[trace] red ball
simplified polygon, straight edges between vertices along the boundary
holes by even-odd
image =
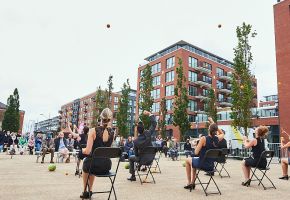
[[[107,28],[110,28],[110,24],[107,24]]]

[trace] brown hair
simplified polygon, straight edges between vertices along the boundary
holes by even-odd
[[[266,126],[259,126],[257,129],[257,135],[258,137],[262,137],[262,138],[266,136],[269,131],[268,127]]]
[[[215,136],[217,131],[218,131],[218,127],[217,124],[214,123],[210,125],[209,128],[209,133],[211,136]]]

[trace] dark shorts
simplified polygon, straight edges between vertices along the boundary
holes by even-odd
[[[213,167],[211,166],[199,166],[201,165],[200,161],[201,162],[199,157],[193,157],[192,160],[192,168],[196,168],[200,169],[199,168],[205,171],[213,171]]]
[[[288,158],[288,165],[290,165],[290,158]]]
[[[246,158],[245,161],[245,165],[248,167],[253,167],[266,168],[267,164],[267,160],[266,159],[261,161],[258,166],[259,159],[255,159],[251,157],[250,158]]]
[[[98,158],[93,160],[93,163],[91,157],[88,157],[84,159],[83,166],[83,170],[85,173],[89,173],[89,171],[93,174],[97,175],[101,175],[106,174],[111,170],[112,163],[110,159],[106,158]],[[91,168],[91,172],[90,170]]]

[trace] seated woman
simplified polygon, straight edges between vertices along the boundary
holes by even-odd
[[[218,144],[219,138],[223,138],[223,133],[213,121],[210,117],[209,120],[210,125],[208,131],[209,132],[208,136],[202,136],[195,150],[195,155],[199,155],[199,157],[187,158],[186,163],[186,171],[188,184],[183,188],[187,189],[191,189],[189,190],[195,189],[196,169],[202,169],[208,171],[212,171],[214,168],[214,160],[212,159],[207,159],[202,163],[204,164],[201,163],[203,160],[207,150],[214,149],[216,149]]]
[[[261,161],[258,166],[259,159],[263,151],[265,151],[265,146],[264,139],[268,132],[268,128],[265,126],[259,126],[259,127],[255,129],[255,136],[257,137],[251,140],[249,140],[245,135],[243,139],[245,148],[252,148],[252,153],[253,153],[252,157],[248,158],[245,159],[242,163],[242,167],[244,175],[245,181],[243,182],[242,183],[243,186],[249,186],[251,181],[250,178],[250,168],[252,167],[256,167],[265,168],[267,164],[267,162],[266,158],[262,160]]]
[[[128,158],[133,155],[134,155],[134,145],[132,139],[131,135],[130,137],[129,135],[128,139],[125,144],[124,149],[127,155],[126,157]]]
[[[114,133],[113,129],[108,125],[111,120],[113,115],[109,108],[105,108],[102,112],[100,116],[101,120],[101,126],[94,128],[90,129],[87,141],[87,147],[82,149],[82,153],[88,156],[88,157],[84,159],[83,166],[83,181],[84,191],[80,197],[80,198],[87,199],[92,196],[92,189],[94,181],[94,175],[88,177],[89,170],[91,166],[91,174],[105,174],[109,172],[112,164],[110,158],[102,158],[94,159],[94,163],[91,163],[92,159],[92,154],[94,150],[100,147],[111,147],[114,137]],[[86,191],[86,184],[88,178],[89,180],[89,191]]]
[[[286,150],[288,155],[286,158],[282,158],[281,160],[281,164],[282,168],[283,176],[278,179],[287,180],[289,179],[288,172],[288,165],[290,165],[290,140],[289,141],[289,142],[285,144],[284,142],[284,138],[281,138],[281,153],[282,151],[282,150]],[[290,139],[290,137],[288,138]]]

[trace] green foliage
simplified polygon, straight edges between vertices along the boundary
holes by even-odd
[[[180,135],[181,136],[183,136],[188,129],[190,128],[190,124],[188,118],[187,110],[189,101],[188,98],[188,91],[186,85],[186,78],[185,78],[182,64],[182,60],[178,57],[178,65],[179,65],[176,69],[177,79],[177,83],[175,88],[174,89],[174,106],[173,121],[173,125],[179,127]]]
[[[7,108],[4,114],[4,118],[2,124],[2,129],[5,130],[13,132],[18,132],[20,128],[20,113],[19,115],[20,108],[19,110],[20,105],[19,100],[19,96],[17,88],[16,88],[13,93],[13,95],[10,95],[7,101]]]
[[[251,109],[253,106],[253,100],[255,93],[252,86],[253,84],[253,77],[250,71],[250,66],[253,59],[251,51],[251,47],[249,44],[249,39],[256,37],[256,32],[252,30],[252,26],[247,24],[243,23],[241,27],[237,26],[236,32],[238,40],[238,44],[234,51],[235,58],[234,59],[234,71],[231,83],[233,91],[231,95],[232,101],[232,110],[231,117],[233,118],[232,125],[236,128],[243,128],[245,135],[248,135],[247,129],[251,126],[251,118],[252,116]]]
[[[102,111],[102,110],[106,108],[108,104],[108,91],[106,90],[102,90],[100,85],[97,89],[95,100],[95,108],[93,113],[94,117],[92,124],[93,127],[97,126],[97,120],[98,120],[100,115]]]
[[[166,105],[166,101],[165,97],[163,98],[162,99],[160,103],[160,108],[159,115],[158,126],[160,133],[163,139],[164,137],[165,139],[166,133],[166,122],[165,118],[167,113]]]
[[[217,100],[216,101],[216,96],[215,92],[213,88],[210,88],[208,92],[208,99],[205,100],[205,111],[208,116],[212,118],[214,122],[217,122],[217,108],[216,104]]]
[[[127,79],[127,82],[123,84],[122,90],[121,92],[122,94],[120,99],[119,100],[119,104],[117,116],[117,122],[118,132],[120,136],[126,137],[128,132],[129,132],[129,128],[130,126],[128,118],[129,114],[128,115],[129,105],[129,95],[131,90],[129,82],[129,79]]]
[[[114,76],[110,75],[108,81],[107,80],[108,88],[107,96],[108,94],[107,99],[107,107],[111,109],[112,109],[111,107],[112,103],[111,105],[112,90],[114,89],[113,86],[113,81],[112,83],[113,79],[113,77]]]
[[[145,129],[149,129],[150,124],[150,120],[148,116],[144,115],[143,115],[143,111],[148,110],[146,111],[151,111],[152,107],[154,101],[151,95],[151,91],[153,90],[153,79],[152,75],[151,66],[149,65],[147,65],[143,71],[141,78],[140,95],[141,101],[139,101],[139,107],[142,112],[142,113],[139,113],[140,117],[139,117],[140,119],[144,124]]]

